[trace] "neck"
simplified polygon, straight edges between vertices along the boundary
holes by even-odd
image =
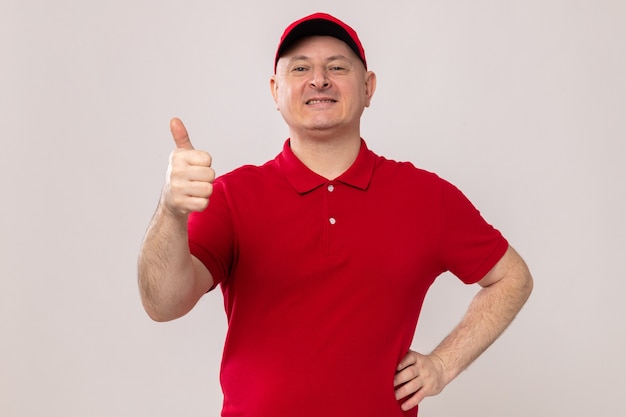
[[[330,180],[335,179],[348,169],[356,159],[360,150],[361,144],[361,139],[359,134],[346,136],[317,135],[313,136],[308,135],[306,136],[294,134],[296,132],[291,132],[291,138],[290,142],[292,151],[309,169],[321,176]]]

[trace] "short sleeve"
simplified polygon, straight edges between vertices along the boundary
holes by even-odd
[[[215,286],[227,279],[231,269],[234,255],[234,231],[232,217],[227,200],[224,183],[219,179],[214,182],[214,188],[208,206],[204,211],[191,213],[188,220],[188,231],[189,247],[192,255],[196,257],[205,265],[212,275]]]
[[[442,181],[440,258],[443,268],[451,272],[465,283],[476,283],[484,277],[502,257],[508,248],[508,243],[501,233],[487,222],[469,200],[458,188],[447,182]]]

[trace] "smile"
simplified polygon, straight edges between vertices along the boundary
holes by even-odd
[[[335,103],[336,101],[337,100],[327,99],[311,99],[313,100],[309,100],[305,103],[308,105],[320,104],[325,103]]]

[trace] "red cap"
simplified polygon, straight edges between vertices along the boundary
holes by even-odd
[[[286,28],[280,40],[275,58],[274,71],[276,71],[277,63],[283,52],[298,40],[310,36],[331,36],[343,41],[349,46],[362,61],[367,70],[367,65],[364,50],[356,32],[350,26],[338,19],[326,13],[315,13],[294,22]]]

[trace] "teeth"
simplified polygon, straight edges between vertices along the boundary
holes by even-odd
[[[335,101],[333,100],[312,100],[308,101],[308,104],[312,104],[327,103],[332,103]]]

